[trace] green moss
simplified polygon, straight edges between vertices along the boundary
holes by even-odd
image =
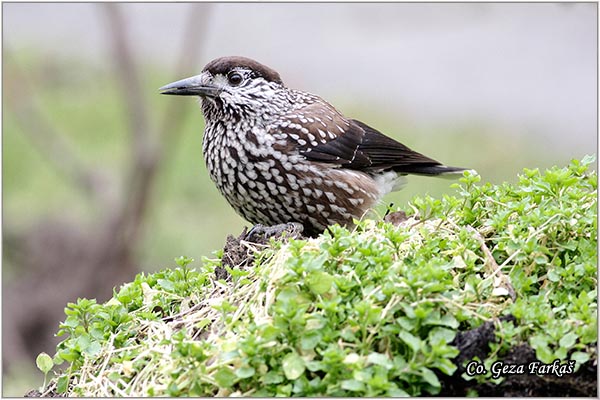
[[[177,258],[178,267],[140,276],[121,287],[110,301],[102,305],[85,299],[69,305],[59,335],[64,336],[53,361],[64,366],[49,387],[70,395],[101,396],[211,396],[215,395],[288,396],[375,396],[432,395],[440,392],[439,374],[453,375],[458,350],[450,344],[458,332],[512,313],[516,321],[497,323],[498,342],[492,344],[487,366],[517,344],[529,343],[540,361],[575,360],[577,366],[597,356],[597,272],[597,174],[587,169],[594,159],[586,158],[563,168],[554,167],[546,171],[525,170],[518,184],[478,185],[479,177],[466,173],[454,196],[414,198],[406,210],[409,218],[398,226],[374,220],[361,221],[353,231],[335,225],[317,239],[276,242],[265,248],[258,248],[254,268],[247,270],[230,269],[232,282],[214,281],[214,269],[221,264],[219,259],[206,259],[198,268],[191,268],[192,259]],[[477,379],[491,381],[489,374]],[[516,301],[508,295],[514,290]]]

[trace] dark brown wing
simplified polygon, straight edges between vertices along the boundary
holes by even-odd
[[[406,146],[372,128],[360,121],[345,118],[330,105],[319,99],[295,113],[287,116],[282,123],[272,127],[271,133],[286,136],[289,141],[294,142],[300,152],[308,159],[314,161],[336,164],[343,168],[361,170],[374,173],[386,170],[393,170],[399,173],[411,174],[436,175],[461,172],[465,168],[448,167],[439,162],[412,150]]]
[[[391,169],[397,172],[402,173],[433,175],[461,172],[465,168],[451,167],[446,166],[441,163],[422,154],[412,150],[398,141],[388,137],[360,121],[356,120],[350,120],[350,130],[356,130],[364,132],[361,142],[356,144],[357,152],[370,160],[371,165],[367,168],[381,170]],[[351,162],[347,167],[348,168],[353,168]]]

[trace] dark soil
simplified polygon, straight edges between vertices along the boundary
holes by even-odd
[[[298,229],[292,226],[289,226],[284,229],[274,230],[270,230],[266,232],[257,233],[256,227],[248,233],[246,227],[237,238],[232,235],[228,235],[226,241],[223,251],[222,262],[222,266],[216,268],[215,273],[216,279],[222,279],[229,280],[230,276],[225,267],[238,268],[242,270],[252,266],[254,262],[254,249],[269,246],[271,239],[286,240],[291,238],[296,239],[301,239],[306,238]]]
[[[461,352],[454,361],[458,368],[452,377],[438,373],[438,377],[442,383],[442,389],[439,395],[444,397],[455,396],[466,396],[471,391],[475,391],[479,396],[504,397],[598,397],[597,382],[597,360],[591,360],[581,366],[577,372],[562,375],[554,374],[539,375],[524,373],[506,374],[503,381],[498,385],[491,382],[479,383],[474,379],[469,381],[465,380],[462,376],[465,372],[465,364],[477,357],[483,361],[490,351],[489,343],[495,341],[495,324],[490,321],[475,329],[458,333],[453,343]],[[509,350],[507,354],[500,362],[506,365],[523,366],[526,372],[531,363],[538,362],[535,355],[535,351],[528,344],[521,344]],[[500,318],[503,320],[517,322],[513,316]]]

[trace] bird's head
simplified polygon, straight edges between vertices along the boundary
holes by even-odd
[[[226,114],[240,115],[269,111],[264,109],[265,104],[274,104],[272,100],[276,100],[284,86],[278,72],[249,58],[235,56],[218,58],[208,63],[204,68],[201,74],[174,82],[160,88],[161,94],[192,96],[201,96],[203,110],[207,119],[212,114],[219,116]]]

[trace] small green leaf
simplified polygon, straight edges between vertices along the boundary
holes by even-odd
[[[434,372],[429,369],[425,367],[421,367],[421,371],[423,378],[426,382],[432,386],[436,387],[440,387],[441,386],[439,381],[437,377]]]
[[[309,288],[314,294],[319,295],[326,293],[331,289],[333,282],[333,277],[326,272],[318,271],[314,271],[309,274],[306,281]]]
[[[283,376],[279,373],[276,371],[269,371],[267,374],[262,377],[262,380],[263,384],[267,385],[276,384],[283,382]]]
[[[421,347],[421,340],[407,331],[401,331],[399,334],[399,338],[403,341],[415,352],[419,351]]]
[[[66,393],[66,392],[68,388],[69,381],[69,377],[66,375],[62,375],[64,376],[59,377],[57,381],[57,392],[63,394],[61,393]]]
[[[184,268],[189,264],[193,262],[194,262],[194,260],[193,258],[189,258],[185,256],[182,256],[175,258],[175,262],[181,267]]]
[[[354,379],[349,379],[341,382],[341,388],[345,390],[352,391],[363,391],[365,387],[364,383],[356,380]]]
[[[393,362],[385,355],[380,353],[374,352],[369,354],[366,361],[372,364],[379,365],[389,370],[393,367]]]
[[[443,358],[437,361],[434,365],[435,367],[445,374],[449,376],[453,375],[457,368],[457,366],[448,359]]]
[[[83,352],[89,356],[93,356],[97,355],[100,351],[102,346],[101,346],[100,342],[94,340],[85,348]]]
[[[410,397],[410,395],[405,391],[399,388],[393,388],[389,390],[388,391],[387,395],[390,397]]]
[[[396,321],[404,330],[410,330],[414,329],[417,324],[417,322],[415,319],[411,319],[407,317],[403,316],[400,317],[396,319]]]
[[[175,397],[179,395],[181,391],[180,390],[176,382],[171,382],[167,388],[167,393],[169,396],[170,397]]]
[[[572,332],[569,332],[560,339],[559,343],[560,347],[567,348],[565,349],[570,349],[576,343],[577,339],[578,338],[576,334]]]
[[[163,289],[170,291],[174,290],[174,284],[172,281],[164,279],[157,279],[157,284]]]
[[[216,372],[214,378],[217,383],[220,387],[228,388],[232,386],[235,382],[236,376],[228,367],[223,367]]]
[[[582,364],[583,364],[590,360],[590,355],[587,353],[577,351],[579,352],[573,352],[573,354],[571,356],[571,360],[573,360],[577,362],[575,363]]]
[[[441,325],[456,329],[459,325],[459,323],[456,319],[452,314],[445,314],[445,315],[441,317],[440,324]]]
[[[240,367],[242,368],[238,368],[235,372],[235,374],[238,378],[243,379],[251,377],[255,374],[255,369],[252,367]]]
[[[449,343],[453,340],[456,335],[456,331],[449,329],[440,327],[436,327],[429,332],[429,337],[432,343],[436,343],[441,342],[445,343]]]
[[[115,382],[119,381],[120,378],[121,380],[121,375],[120,373],[116,371],[113,371],[109,373],[107,377],[110,381]]]
[[[37,356],[36,360],[36,364],[39,370],[46,374],[51,370],[54,364],[52,358],[46,353],[42,352]]]
[[[271,325],[266,325],[260,330],[259,331],[261,334],[262,339],[266,342],[268,342],[276,339],[277,336],[281,333],[279,329],[278,328]]]
[[[552,282],[558,282],[561,280],[561,276],[558,273],[558,272],[552,269],[550,270],[549,270],[547,275],[548,279]]]
[[[310,350],[315,348],[322,340],[322,334],[318,331],[312,331],[308,333],[307,333],[302,337],[300,342],[300,346],[302,350]]]
[[[56,365],[61,365],[65,361],[60,355],[60,353],[58,353],[54,356],[53,361],[53,363]]]
[[[296,379],[304,373],[305,369],[305,364],[303,359],[295,353],[292,352],[283,358],[282,364],[283,370],[287,379],[292,380]]]

